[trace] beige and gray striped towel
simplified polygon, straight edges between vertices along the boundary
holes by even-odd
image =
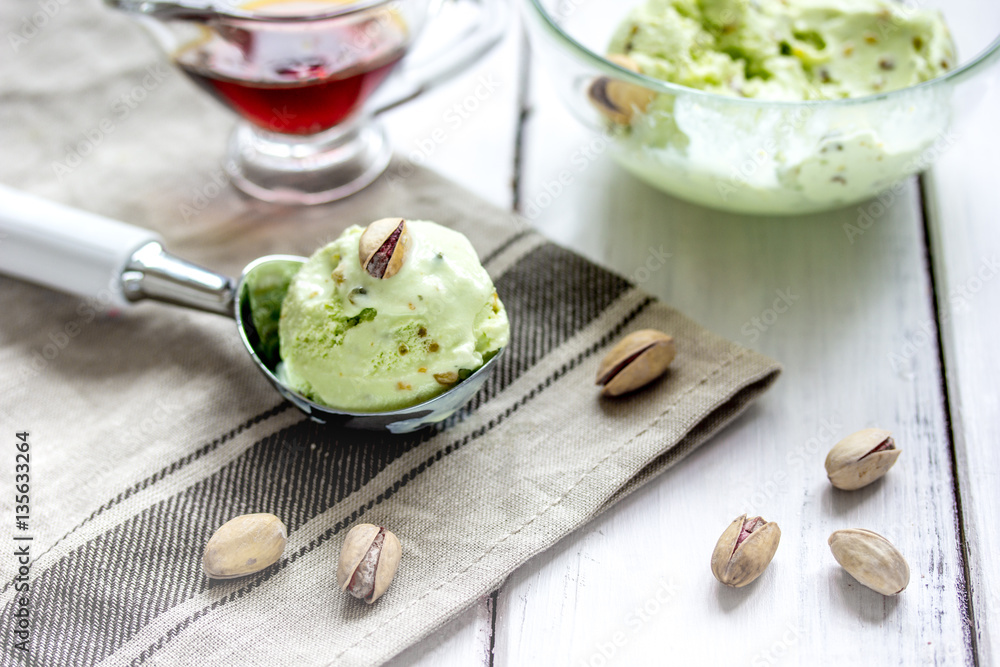
[[[511,344],[495,373],[470,405],[441,428],[403,436],[346,431],[314,424],[277,397],[246,356],[227,318],[145,303],[123,312],[0,277],[0,437],[12,442],[17,431],[31,434],[31,484],[29,529],[14,530],[13,449],[1,466],[0,535],[29,537],[31,634],[27,654],[14,646],[11,621],[17,592],[18,559],[0,556],[0,665],[370,665],[386,661],[498,586],[511,571],[677,461],[739,414],[779,373],[774,361],[719,338],[619,277],[545,240],[516,218],[489,206],[429,171],[395,168],[375,186],[347,201],[319,208],[288,209],[252,202],[234,193],[215,168],[230,119],[161,62],[129,22],[87,3],[70,3],[41,31],[0,64],[0,182],[160,231],[174,252],[232,276],[254,257],[274,252],[307,254],[349,225],[391,215],[437,220],[467,234],[492,274],[512,320]],[[289,528],[288,547],[277,566],[241,580],[211,583],[201,572],[200,555],[211,533],[228,518],[248,512],[274,512]],[[620,335],[648,326],[674,334],[679,354],[666,378],[626,401],[601,402],[593,384],[597,361]],[[394,584],[370,607],[336,590],[335,568],[345,529],[359,521],[385,524],[403,540],[404,555]],[[19,9],[3,4],[2,25],[16,25]]]

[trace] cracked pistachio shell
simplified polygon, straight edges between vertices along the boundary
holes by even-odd
[[[676,356],[676,348],[673,338],[657,330],[647,329],[631,333],[615,345],[605,356],[600,363],[597,374],[597,384],[603,386],[601,393],[605,396],[618,396],[638,389],[662,375]]]
[[[611,122],[622,125],[628,125],[635,113],[645,111],[655,96],[654,92],[642,86],[606,76],[601,76],[594,79],[588,89],[588,98],[593,106]],[[630,57],[622,54],[610,54],[607,59],[624,68],[639,73],[640,69],[637,63]]]
[[[211,537],[206,547],[203,558],[203,567],[206,575],[215,579],[228,579],[242,577],[262,570],[274,564],[281,557],[287,541],[287,529],[276,515],[265,513],[240,515],[223,524]]]
[[[372,524],[358,524],[349,530],[342,547],[337,570],[337,580],[341,590],[347,590],[355,573],[374,543],[380,531],[384,530],[383,543],[374,570],[373,591],[363,599],[370,605],[385,592],[393,579],[401,557],[401,543],[392,532]]]
[[[825,465],[828,477],[834,487],[844,490],[853,490],[861,488],[875,481],[885,475],[899,457],[901,450],[896,448],[889,431],[877,428],[869,428],[854,433],[844,438],[831,449],[826,458]],[[872,452],[883,443],[888,443],[888,449]]]
[[[406,222],[403,218],[383,218],[369,224],[359,239],[359,258],[365,271],[377,278],[387,279],[396,274],[403,265],[409,238]],[[393,238],[398,229],[399,233]]]
[[[828,543],[837,562],[854,578],[861,584],[886,596],[896,595],[907,587],[909,580],[909,570],[906,560],[894,545],[881,535],[865,529],[847,529],[836,531],[829,536]]]
[[[711,559],[711,568],[714,576],[723,584],[733,587],[743,587],[757,579],[766,569],[773,558],[780,540],[781,530],[775,522],[768,522],[754,530],[738,547],[737,542],[748,515],[744,514],[735,519],[726,529],[718,540]]]

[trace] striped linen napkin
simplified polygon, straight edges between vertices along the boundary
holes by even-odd
[[[26,531],[14,529],[13,451],[1,469],[0,519],[8,545],[28,545],[25,570],[13,556],[0,557],[0,665],[367,665],[381,663],[430,633],[499,585],[510,572],[685,456],[747,407],[779,374],[776,362],[712,334],[605,269],[545,240],[514,216],[491,207],[432,172],[397,163],[379,183],[342,203],[305,209],[286,209],[247,200],[216,180],[221,138],[230,121],[169,70],[154,90],[68,173],[56,169],[88,127],[99,128],[117,94],[141,86],[158,60],[126,22],[71,3],[58,19],[77,29],[37,35],[12,62],[0,62],[0,145],[20,160],[0,162],[0,182],[159,231],[175,253],[232,275],[257,256],[277,252],[307,254],[349,225],[392,215],[437,221],[466,233],[482,257],[511,316],[511,343],[493,375],[466,409],[434,429],[403,436],[342,430],[313,423],[278,397],[246,356],[231,320],[148,302],[123,311],[0,277],[0,423],[7,442],[26,431],[30,441],[30,517]],[[210,582],[201,571],[201,553],[214,530],[236,514],[274,512],[289,527],[288,545],[278,565],[239,580]],[[647,326],[671,333],[679,354],[664,379],[625,400],[600,401],[593,383],[598,359],[624,334]],[[404,551],[395,582],[371,607],[339,591],[334,580],[339,550],[348,527],[360,521],[385,525],[400,537]],[[21,597],[29,598],[30,636],[26,653],[16,646],[14,616]],[[0,16],[9,23],[17,14],[6,5]],[[104,56],[82,56],[100,42]]]

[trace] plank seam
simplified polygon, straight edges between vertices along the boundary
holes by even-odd
[[[518,116],[515,137],[512,189],[513,200],[512,207],[516,213],[521,213],[521,195],[527,119],[530,114],[530,92],[531,50],[526,31],[522,29],[521,40],[521,53],[518,76],[519,82],[517,94],[517,110]]]
[[[971,587],[970,555],[966,538],[965,513],[963,507],[961,486],[958,473],[959,468],[952,408],[947,379],[947,365],[943,339],[944,331],[944,322],[939,296],[940,285],[935,265],[931,228],[931,209],[927,194],[929,190],[925,172],[921,172],[917,180],[925,255],[931,299],[931,306],[937,334],[936,349],[940,371],[939,376],[951,467],[952,489],[955,506],[959,558],[961,565],[961,578],[959,590],[963,593],[967,645],[971,653],[973,667],[980,667],[980,661],[973,598]]]

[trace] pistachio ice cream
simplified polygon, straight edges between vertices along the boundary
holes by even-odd
[[[929,90],[870,100],[861,105],[746,105],[740,98],[791,103],[870,97],[910,87],[942,75],[955,66],[954,42],[939,12],[912,8],[887,0],[650,0],[632,10],[616,29],[608,47],[609,58],[644,75],[714,94],[707,96],[657,93],[644,98],[634,93],[627,123],[606,113],[621,150],[615,155],[625,167],[658,187],[708,205],[744,212],[796,212],[820,209],[865,198],[923,167],[920,155],[948,128],[948,95]],[[599,92],[623,92],[604,86]]]
[[[956,56],[949,32],[939,12],[914,9],[890,0],[651,0],[634,10],[618,28],[610,44],[609,53],[629,56],[647,76],[719,94],[772,100],[795,101],[857,97],[904,88],[936,77],[952,68]]]
[[[412,406],[444,392],[479,368],[508,342],[509,328],[506,313],[492,282],[468,240],[461,234],[432,222],[393,219],[403,224],[385,234],[373,251],[361,256],[363,227],[351,226],[336,240],[315,252],[293,278],[283,301],[279,323],[281,378],[286,384],[313,401],[349,412],[380,412]]]

